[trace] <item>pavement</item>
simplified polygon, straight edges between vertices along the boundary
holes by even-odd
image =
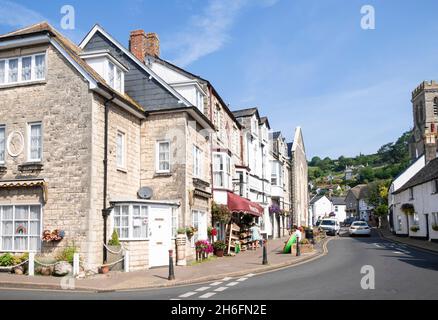
[[[387,229],[378,229],[378,231],[382,237],[386,239],[391,241],[408,245],[417,249],[424,250],[429,252],[438,254],[438,243],[432,242],[425,240],[415,239],[407,237],[403,237],[397,236],[393,234]]]
[[[285,241],[289,238],[285,238],[268,241],[268,265],[262,265],[263,251],[261,247],[254,251],[248,250],[233,256],[218,258],[188,266],[175,266],[175,280],[168,281],[169,271],[167,267],[131,272],[111,272],[107,274],[99,274],[83,279],[75,279],[71,277],[60,278],[43,276],[28,276],[0,273],[0,288],[31,289],[41,289],[62,290],[66,288],[82,291],[102,292],[126,290],[135,290],[149,288],[156,288],[186,285],[196,283],[200,283],[222,279],[226,277],[236,277],[249,274],[257,274],[305,262],[318,257],[324,254],[324,248],[322,244],[316,245],[313,253],[304,253],[299,257],[289,254],[281,253]]]
[[[253,302],[274,300],[301,300],[305,299],[320,300],[394,300],[438,299],[438,255],[411,247],[405,244],[397,243],[382,238],[375,230],[371,238],[330,237],[327,245],[328,253],[309,261],[269,272],[231,277],[226,277],[213,281],[173,287],[96,293],[64,290],[64,291],[49,291],[17,289],[13,290],[0,288],[0,299],[27,299],[40,300],[44,299],[131,300],[196,300],[200,301],[211,300],[244,300]]]

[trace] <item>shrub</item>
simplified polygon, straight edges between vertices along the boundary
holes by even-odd
[[[0,266],[6,267],[11,266],[15,264],[14,261],[14,257],[13,255],[9,253],[6,253],[0,256]]]
[[[69,247],[67,247],[56,257],[58,261],[66,261],[70,263],[73,263],[73,257],[77,250],[77,248],[73,246]]]
[[[112,236],[110,240],[108,241],[108,245],[113,246],[120,246],[120,243],[118,234],[116,230],[113,230]]]

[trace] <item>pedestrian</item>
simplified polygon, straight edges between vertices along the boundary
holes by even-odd
[[[252,225],[250,229],[251,235],[251,241],[252,249],[255,250],[257,249],[258,243],[261,239],[261,233],[259,227],[254,223],[252,223]]]

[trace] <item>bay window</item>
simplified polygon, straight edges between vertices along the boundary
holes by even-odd
[[[5,162],[5,157],[6,141],[5,132],[5,128],[4,126],[0,126],[0,164],[4,164]]]
[[[149,207],[145,205],[136,205],[134,204],[130,205],[118,205],[114,207],[113,212],[113,229],[118,233],[120,240],[144,240],[148,238],[149,223],[148,219],[149,215]]]
[[[231,188],[231,160],[228,154],[222,153],[214,153],[213,156],[213,181],[215,187],[224,188],[228,189]]]
[[[275,186],[278,186],[283,187],[283,168],[281,164],[277,161],[271,161],[271,184]]]
[[[41,205],[2,205],[0,208],[0,251],[16,252],[39,251],[41,244],[40,240],[41,236]]]
[[[29,137],[28,142],[29,140],[28,147],[28,160],[32,162],[38,162],[42,160],[42,124],[38,122],[36,123],[31,123],[27,126],[29,126],[28,131]]]
[[[156,159],[156,170],[159,174],[160,173],[170,172],[170,142],[168,141],[159,141],[158,143],[157,141],[156,154],[157,154]]]
[[[46,61],[45,63],[46,55],[44,54],[36,54],[32,55],[20,57],[16,57],[0,60],[0,84],[10,84],[26,82],[38,80],[44,80],[46,72]]]
[[[198,146],[193,146],[193,175],[196,177],[201,178],[202,176],[202,167],[203,163],[202,158],[203,154],[202,150],[197,147]]]

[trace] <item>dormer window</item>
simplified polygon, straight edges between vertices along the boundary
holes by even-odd
[[[103,78],[104,78],[108,85],[115,90],[123,94],[124,92],[124,74],[129,70],[125,67],[106,50],[99,51],[95,51],[82,53],[80,56]]]
[[[202,93],[198,90],[196,90],[196,106],[203,114],[204,112],[204,97]]]

